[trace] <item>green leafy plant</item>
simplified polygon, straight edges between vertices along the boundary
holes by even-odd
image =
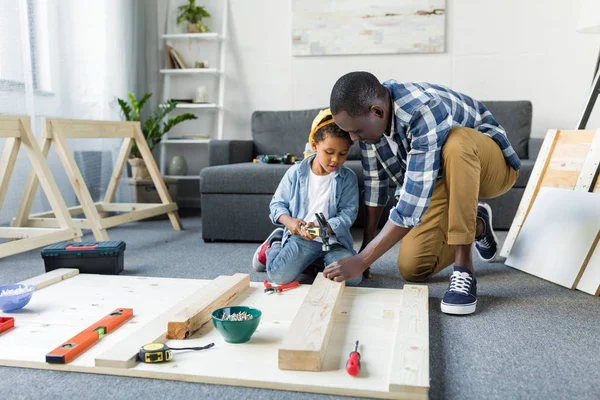
[[[120,98],[117,99],[121,109],[121,113],[123,118],[128,121],[137,121],[141,122],[141,129],[151,151],[161,141],[163,136],[171,130],[176,125],[187,120],[198,119],[195,115],[188,113],[181,114],[164,121],[169,112],[176,108],[178,102],[169,100],[151,114],[145,121],[140,121],[141,114],[147,101],[152,95],[152,93],[146,93],[141,99],[137,99],[132,92],[128,92],[128,102]],[[138,158],[141,156],[136,145],[134,145],[131,154],[132,158]]]
[[[179,13],[177,20],[177,24],[181,24],[182,22],[187,21],[188,23],[196,26],[198,31],[202,33],[209,31],[208,27],[202,22],[202,19],[211,17],[211,14],[202,6],[196,6],[195,0],[189,0],[189,3],[178,7]]]

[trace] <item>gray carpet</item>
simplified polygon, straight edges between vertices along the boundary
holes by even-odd
[[[566,289],[499,264],[476,263],[479,293],[477,313],[462,318],[440,314],[439,303],[447,284],[449,269],[430,280],[430,370],[431,382],[430,399],[599,399],[600,390],[600,300],[584,293]],[[127,275],[210,279],[222,274],[249,272],[250,260],[257,245],[252,243],[204,243],[201,238],[201,219],[197,215],[182,219],[186,231],[173,232],[168,221],[150,221],[130,224],[110,230],[111,239],[127,241],[125,260]],[[3,397],[10,399],[108,399],[180,399],[213,398],[221,400],[247,398],[282,399],[336,398],[332,396],[156,380],[0,367],[0,375],[4,384]],[[16,282],[43,273],[43,262],[38,250],[0,260],[0,283]],[[395,268],[396,249],[389,252],[373,266],[374,278],[365,282],[363,286],[401,288],[405,283]],[[264,281],[265,274],[251,272],[252,281]]]

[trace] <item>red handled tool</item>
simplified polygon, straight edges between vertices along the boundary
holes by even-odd
[[[70,362],[93,345],[104,336],[116,329],[133,316],[133,310],[128,308],[121,308],[115,310],[111,313],[95,323],[55,349],[46,355],[46,362],[56,364],[65,364]]]
[[[0,317],[0,333],[7,331],[10,329],[14,327],[14,318],[10,317]]]
[[[265,280],[264,283],[265,288],[264,291],[265,293],[270,294],[274,292],[282,292],[282,291],[291,289],[296,287],[299,286],[299,281],[295,281],[288,284],[280,285],[274,285]]]
[[[355,347],[354,351],[350,353],[350,355],[346,365],[346,370],[350,376],[356,376],[359,374],[360,370],[360,354],[358,350],[359,341],[356,341]]]

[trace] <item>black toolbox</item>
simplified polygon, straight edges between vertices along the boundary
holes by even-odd
[[[44,248],[41,253],[43,260],[44,258],[46,272],[61,268],[76,268],[81,273],[112,275],[118,275],[124,270],[124,258],[125,242],[121,241],[101,241],[99,242],[90,242],[58,243]]]

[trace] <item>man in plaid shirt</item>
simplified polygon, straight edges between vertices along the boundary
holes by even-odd
[[[400,83],[392,80],[381,83],[369,72],[353,72],[340,77],[332,90],[330,106],[336,124],[360,143],[364,173],[364,200],[367,207],[367,221],[360,253],[327,266],[324,273],[327,278],[339,281],[351,279],[363,273],[398,241],[403,239],[398,256],[398,267],[403,277],[410,281],[422,281],[453,263],[454,268],[447,291],[441,303],[442,312],[452,314],[471,314],[476,309],[476,283],[470,249],[474,241],[480,258],[490,262],[497,253],[497,240],[492,228],[492,216],[490,207],[478,199],[497,197],[509,190],[517,180],[520,162],[502,127],[482,103],[445,87],[426,83]],[[390,178],[397,188],[395,194],[397,202],[381,232],[374,238],[378,222],[388,201]]]

